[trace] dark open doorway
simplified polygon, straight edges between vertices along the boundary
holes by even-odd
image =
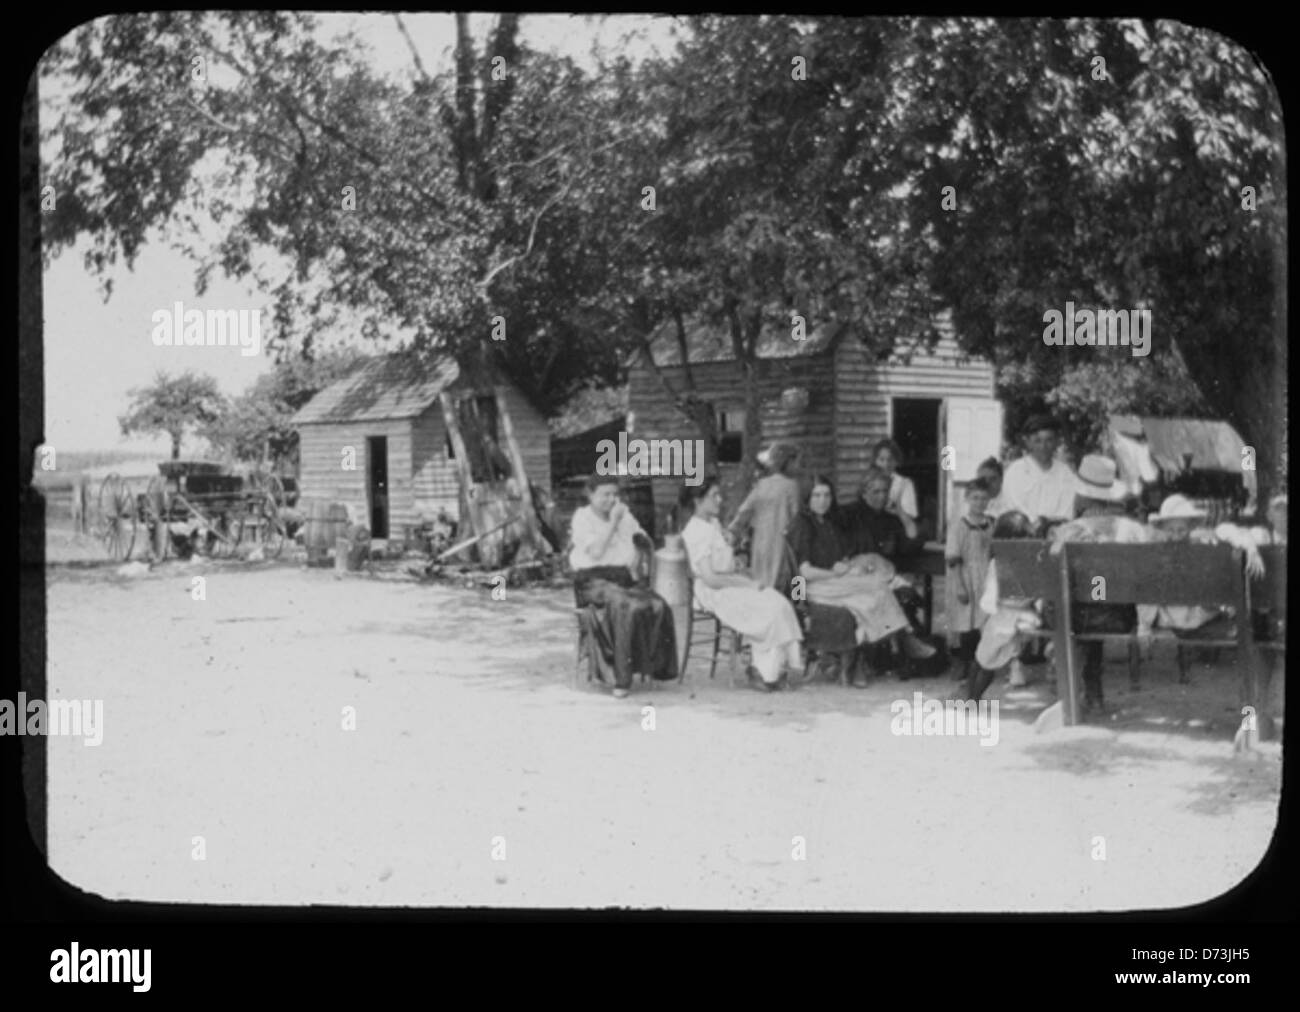
[[[387,539],[389,535],[389,512],[387,458],[387,440],[385,436],[367,437],[368,485],[368,496],[371,536],[375,539]]]
[[[939,528],[938,522],[940,505],[940,423],[941,399],[893,398],[892,403],[892,431],[894,440],[901,446],[904,458],[898,470],[914,482],[916,489],[920,532],[928,540],[934,538]]]

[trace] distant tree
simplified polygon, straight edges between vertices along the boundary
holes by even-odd
[[[226,400],[219,391],[214,378],[188,371],[174,378],[160,371],[151,386],[129,390],[132,399],[128,412],[118,418],[123,435],[167,433],[172,441],[171,460],[179,459],[182,440],[185,434],[215,422],[227,408]]]
[[[220,416],[201,429],[199,434],[220,452],[240,461],[266,463],[279,467],[296,468],[299,433],[291,425],[292,416],[318,392],[353,369],[363,356],[357,349],[340,349],[309,359],[297,356],[279,363],[272,372],[262,375],[243,393],[234,398]]]

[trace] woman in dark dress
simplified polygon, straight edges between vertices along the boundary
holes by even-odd
[[[841,530],[833,483],[825,475],[813,475],[811,490],[802,510],[792,521],[787,534],[793,556],[795,575],[806,581],[842,574],[847,571],[847,541]],[[805,625],[806,645],[820,655],[817,675],[829,681],[858,679],[859,674],[855,619],[845,608],[809,603],[803,593],[803,601],[795,605]]]
[[[594,475],[586,483],[589,505],[576,511],[572,520],[570,562],[573,571],[576,605],[586,611],[588,630],[596,648],[589,653],[590,671],[601,683],[612,684],[612,694],[619,699],[627,696],[636,673],[667,681],[678,676],[673,615],[666,602],[651,590],[636,586],[635,574],[641,553],[651,550],[649,539],[618,496],[617,480]]]
[[[921,537],[909,537],[902,520],[889,506],[890,476],[872,466],[862,480],[860,498],[841,513],[841,525],[852,556],[870,553],[881,555],[901,571],[921,551],[923,544]],[[869,651],[868,661],[875,667],[890,667],[901,661],[900,675],[904,680],[913,673],[930,673],[929,667],[943,663],[936,650],[920,638],[920,594],[901,578],[896,583],[895,595],[906,613],[912,630],[900,639],[901,658],[886,649]]]

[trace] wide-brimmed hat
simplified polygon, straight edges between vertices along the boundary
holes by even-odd
[[[1169,495],[1162,503],[1159,512],[1149,517],[1149,523],[1157,525],[1173,520],[1205,520],[1208,515],[1206,511],[1198,507],[1188,498],[1179,494]]]
[[[1127,484],[1118,478],[1118,468],[1114,459],[1098,454],[1085,455],[1080,464],[1077,472],[1076,493],[1080,496],[1091,499],[1113,502],[1122,501],[1130,496]]]

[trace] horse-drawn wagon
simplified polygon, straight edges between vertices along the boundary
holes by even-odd
[[[159,474],[151,479],[143,492],[138,492],[120,475],[110,474],[102,482],[97,499],[99,535],[110,558],[119,561],[128,559],[141,533],[150,560],[162,560],[175,545],[215,557],[233,557],[242,544],[259,546],[266,557],[278,557],[291,530],[286,510],[297,496],[294,479],[254,471],[247,474],[233,473],[219,463],[188,461],[167,461],[159,464]]]

